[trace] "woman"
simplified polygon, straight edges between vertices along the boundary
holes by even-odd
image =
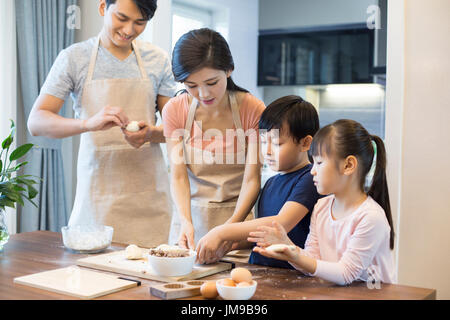
[[[172,65],[175,80],[185,84],[186,89],[184,93],[170,100],[163,111],[164,134],[166,139],[171,170],[171,190],[177,211],[173,218],[170,235],[170,242],[188,248],[195,248],[195,243],[212,228],[223,223],[239,222],[245,220],[256,201],[260,188],[260,178],[261,168],[258,144],[258,121],[265,107],[263,102],[235,84],[231,78],[234,67],[233,59],[227,42],[220,34],[212,30],[205,28],[191,31],[181,37],[177,43],[173,52]],[[230,244],[221,248],[222,252],[230,249]]]

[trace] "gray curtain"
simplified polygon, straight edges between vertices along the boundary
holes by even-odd
[[[30,112],[51,67],[60,51],[73,44],[75,29],[69,30],[66,22],[68,18],[67,10],[69,6],[77,4],[77,0],[16,0],[16,17],[18,52],[19,86],[19,99],[23,104],[23,123],[26,124]],[[19,211],[18,224],[18,232],[26,232],[40,230],[46,230],[59,232],[61,227],[67,224],[69,216],[67,201],[65,193],[65,186],[61,147],[61,140],[57,140],[40,137],[32,137],[27,130],[22,142],[31,143],[37,145],[29,153],[26,160],[30,163],[24,168],[24,173],[40,177],[42,181],[38,189],[39,193],[35,202],[39,204],[37,208],[28,203]]]

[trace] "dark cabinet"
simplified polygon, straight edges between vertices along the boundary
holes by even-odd
[[[312,85],[358,83],[372,83],[373,55],[373,47],[374,31],[366,28],[352,28],[352,29],[298,32],[291,32],[275,34],[260,34],[259,39],[258,86],[283,85]]]

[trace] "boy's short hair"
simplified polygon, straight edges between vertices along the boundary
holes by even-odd
[[[157,0],[133,0],[133,1],[137,6],[141,12],[143,16],[143,18],[147,20],[151,20],[153,17],[157,9]],[[117,0],[106,0],[107,6],[107,8],[111,5],[116,3]]]
[[[302,99],[300,96],[290,95],[277,99],[268,106],[262,114],[259,123],[259,129],[269,131],[273,129],[280,129],[280,134],[284,124],[286,124],[289,130],[288,134],[298,143],[304,138],[309,135],[313,137],[320,128],[318,114],[314,106],[310,103]]]

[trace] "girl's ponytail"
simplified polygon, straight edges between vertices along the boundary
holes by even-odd
[[[376,166],[372,182],[368,194],[384,209],[389,225],[391,229],[390,234],[390,245],[391,251],[394,247],[394,231],[391,210],[388,189],[386,174],[386,152],[384,144],[381,138],[373,134],[371,137],[376,144]]]

